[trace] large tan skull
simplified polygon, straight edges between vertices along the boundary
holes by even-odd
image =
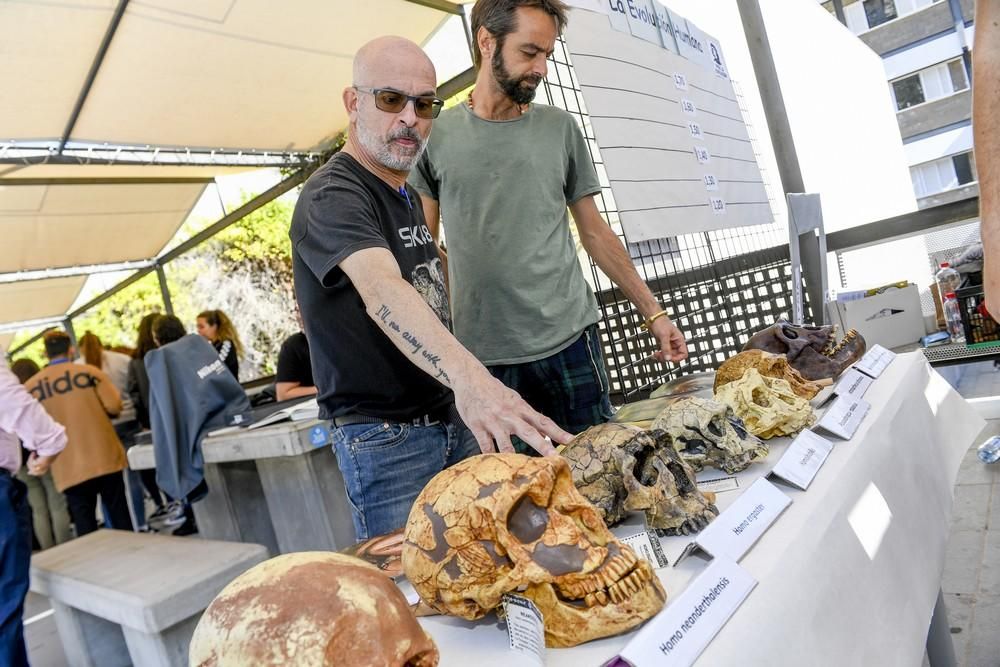
[[[586,430],[566,445],[563,455],[569,463],[574,482],[583,495],[600,511],[608,525],[618,524],[630,511],[644,511],[648,527],[663,530],[667,535],[686,534],[699,531],[718,515],[714,494],[704,494],[697,489],[692,468],[682,460],[674,447],[671,437],[664,431],[645,432],[637,428],[620,424],[602,424]]]
[[[809,400],[815,397],[823,387],[833,383],[830,379],[819,380],[814,382],[806,380],[795,368],[791,366],[785,356],[771,353],[760,350],[747,350],[727,359],[719,368],[715,375],[714,390],[716,394],[722,386],[741,378],[749,368],[754,368],[764,377],[779,378],[788,381],[796,395]]]
[[[744,425],[727,405],[712,400],[690,397],[676,402],[667,407],[654,421],[652,428],[666,431],[673,439],[674,445],[683,459],[697,471],[709,466],[734,474],[747,468],[752,462],[766,458],[768,451],[768,446],[748,432]]]
[[[329,667],[345,665],[372,667],[435,667],[440,659],[436,646],[418,624],[405,599],[394,583],[374,566],[347,555],[325,552],[303,552],[279,556],[257,565],[230,583],[207,608],[195,630],[188,653],[191,667],[275,667],[291,665],[298,667]]]
[[[796,395],[787,381],[775,378],[764,377],[756,369],[750,368],[741,378],[722,387],[716,395],[717,400],[730,406],[744,422],[750,431],[759,437],[766,439],[777,436],[794,435],[814,422],[813,410],[807,400]]]
[[[416,498],[406,526],[402,560],[406,575],[424,602],[437,611],[474,621],[499,606],[505,593],[516,592],[532,600],[543,614],[547,647],[565,647],[630,630],[659,612],[667,596],[649,564],[612,536],[595,508],[575,489],[566,460],[558,457],[534,458],[516,454],[489,454],[471,457],[436,475]]]

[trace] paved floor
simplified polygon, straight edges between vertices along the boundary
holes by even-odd
[[[975,441],[962,464],[956,486],[952,530],[942,582],[952,628],[954,644],[960,667],[1000,667],[1000,480],[1000,463],[988,466],[979,461],[975,452],[976,446],[988,436],[1000,434],[1000,420],[991,420],[982,435]],[[33,667],[64,667],[66,663],[46,599],[30,593],[26,607],[26,637]],[[966,398],[1000,396],[1000,372],[989,362],[945,369],[943,373]]]
[[[970,449],[962,464],[955,489],[955,502],[951,535],[942,582],[952,628],[954,644],[959,663],[962,667],[1000,667],[1000,464],[985,465],[976,457],[975,447],[989,436],[1000,434],[1000,420],[990,420],[985,430]],[[961,367],[961,376],[949,378],[966,399],[1000,395],[1000,373],[990,361]]]

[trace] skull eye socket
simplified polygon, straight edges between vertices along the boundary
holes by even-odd
[[[713,435],[717,437],[722,437],[723,433],[722,428],[716,423],[715,418],[708,423],[707,430]]]
[[[782,327],[782,332],[785,337],[793,340],[799,338],[798,333],[789,327]]]
[[[523,544],[530,544],[541,538],[545,531],[549,521],[548,513],[546,509],[535,504],[529,496],[525,495],[516,502],[508,516],[507,525],[509,533]]]
[[[729,423],[733,427],[737,434],[740,440],[747,439],[748,433],[742,422],[736,418],[728,418]]]

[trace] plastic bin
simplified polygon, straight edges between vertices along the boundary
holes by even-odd
[[[956,297],[960,308],[967,346],[974,347],[997,346],[1000,342],[1000,326],[990,315],[986,309],[983,286],[974,286],[956,290]]]

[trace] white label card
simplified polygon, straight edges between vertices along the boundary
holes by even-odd
[[[807,490],[815,476],[826,460],[833,448],[834,444],[809,430],[805,430],[796,437],[772,471],[772,475],[779,477],[802,490]]]
[[[705,185],[707,191],[718,191],[719,187],[719,183],[715,175],[709,174],[705,174],[703,177],[703,181]]]
[[[532,601],[519,595],[506,594],[502,597],[508,633],[510,649],[528,657],[540,667],[545,666],[545,650],[544,621],[541,612]]]
[[[711,158],[709,151],[705,148],[701,146],[695,146],[693,150],[695,155],[697,159],[700,164],[706,164],[710,162]]]
[[[724,199],[717,197],[711,197],[710,200],[710,206],[714,214],[719,215],[726,215],[726,203]]]
[[[838,397],[836,401],[829,407],[817,425],[817,427],[843,439],[850,439],[854,434],[869,411],[871,407],[868,402],[860,398]]]
[[[669,666],[685,667],[693,663],[748,596],[757,583],[749,573],[731,560],[717,557],[680,595],[672,599],[664,610],[644,625],[632,641],[622,650],[620,657],[636,667]]]
[[[693,122],[688,122],[688,124],[692,137],[698,140],[704,140],[704,135],[699,123]]]
[[[698,535],[695,544],[702,550],[716,558],[721,557],[738,562],[750,549],[792,501],[788,496],[764,478],[760,478],[753,484]],[[678,562],[690,553],[686,550]]]
[[[659,539],[647,531],[646,531],[624,538],[621,541],[632,548],[638,555],[648,561],[655,570],[669,566],[669,561],[663,551]]]
[[[697,114],[697,108],[693,102],[687,99],[683,99],[679,102],[684,113],[688,114],[693,116]]]
[[[853,398],[862,398],[874,381],[872,378],[862,373],[854,368],[850,368],[843,374],[835,387],[834,392],[839,396],[845,396]]]
[[[675,73],[673,76],[674,84],[677,89],[683,91],[688,91],[688,85],[686,77],[683,73]]]
[[[740,486],[738,478],[733,476],[719,478],[706,480],[697,482],[698,489],[702,492],[711,491],[709,492],[719,493],[728,491],[737,490]]]
[[[873,378],[878,378],[885,369],[895,359],[896,354],[878,344],[874,344],[860,360],[854,367]]]

